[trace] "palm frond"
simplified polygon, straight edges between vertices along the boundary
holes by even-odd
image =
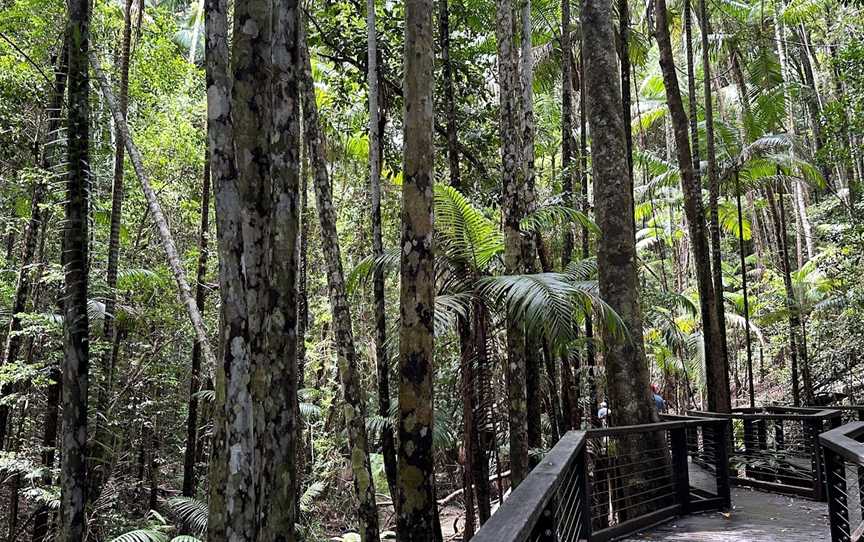
[[[193,498],[187,497],[174,497],[167,500],[167,506],[177,517],[195,533],[203,536],[206,533],[209,516],[209,512],[207,504]]]
[[[169,538],[165,533],[152,529],[137,529],[123,534],[111,540],[110,542],[169,542]]]

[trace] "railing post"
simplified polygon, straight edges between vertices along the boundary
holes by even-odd
[[[783,450],[785,446],[784,439],[784,433],[783,420],[779,419],[775,421],[775,447],[777,451]]]
[[[729,450],[728,446],[729,440],[727,433],[731,426],[731,419],[716,424],[715,428],[715,463],[717,494],[723,501],[723,509],[731,509],[731,493],[729,475],[729,458],[728,454]]]
[[[687,431],[685,427],[671,429],[670,433],[672,460],[672,465],[675,487],[676,499],[681,507],[681,513],[685,514],[689,513],[690,507],[690,488],[688,459],[687,436]]]
[[[846,492],[845,463],[841,457],[826,447],[823,447],[828,482],[828,500],[830,529],[832,542],[843,542],[849,540],[850,529],[847,498]]]
[[[809,446],[811,449],[811,467],[813,474],[814,483],[813,490],[813,498],[818,501],[824,501],[826,497],[825,486],[825,474],[822,463],[822,454],[819,453],[820,448],[819,439],[819,435],[823,426],[823,420],[821,419],[807,420],[804,423],[809,435]]]

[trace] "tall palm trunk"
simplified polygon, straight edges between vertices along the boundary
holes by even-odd
[[[698,125],[698,109],[696,93],[696,81],[693,42],[692,7],[689,0],[683,0],[683,10],[687,72],[688,94],[689,123],[693,172],[697,185],[701,186],[701,167]]]
[[[776,188],[770,186],[766,187],[766,193],[768,197],[769,208],[774,222],[784,286],[786,297],[786,308],[788,313],[789,335],[789,352],[792,383],[792,397],[794,406],[800,406],[802,402],[800,376],[804,379],[804,403],[808,405],[812,404],[812,382],[810,381],[809,368],[805,353],[801,348],[802,343],[799,334],[801,327],[791,276],[791,266],[790,262],[787,235],[787,225],[783,187],[782,181],[777,183]]]
[[[369,142],[370,181],[373,257],[378,258],[384,255],[381,210],[381,189],[380,182],[382,153],[381,134],[383,116],[379,108],[379,99],[380,93],[376,26],[375,25],[375,0],[367,0],[367,25],[369,100]],[[378,415],[389,419],[391,402],[390,393],[390,359],[386,346],[386,319],[384,271],[376,266],[373,279],[373,288],[375,323],[375,344],[378,387]],[[382,452],[389,491],[394,506],[398,503],[396,450],[393,430],[389,425],[385,425],[382,430],[381,440]],[[455,174],[458,180],[458,168]],[[455,152],[451,146],[450,153]]]
[[[573,179],[573,159],[575,143],[573,139],[573,83],[572,46],[570,32],[571,21],[570,8],[570,0],[561,0],[561,38],[562,60],[562,100],[561,131],[562,159],[561,163],[562,179],[562,191],[564,195],[566,204],[575,208],[575,199]],[[574,244],[574,237],[572,228],[568,226],[564,231],[561,267],[565,269],[572,259]]]
[[[745,253],[743,231],[743,216],[741,198],[741,190],[738,170],[734,172],[735,180],[736,201],[739,238],[739,252],[741,271],[745,325],[745,339],[746,353],[749,402],[751,408],[755,408],[755,393],[753,375],[753,371],[752,348],[750,326],[749,295],[748,291],[746,258]]]
[[[473,332],[473,346],[476,357],[476,371],[474,372],[476,396],[476,401],[473,419],[474,433],[472,450],[477,507],[481,526],[491,516],[491,488],[489,480],[489,466],[488,453],[494,444],[495,435],[493,424],[490,374],[490,361],[487,355],[487,331],[489,319],[488,311],[481,301],[475,300],[472,304]]]
[[[589,199],[588,182],[587,106],[587,96],[584,55],[585,43],[583,35],[580,47],[579,75],[580,91],[579,111],[580,115],[580,164],[579,168],[580,176],[582,211],[588,217],[591,210],[591,203]],[[593,320],[591,314],[586,314],[585,321],[586,358],[588,386],[589,413],[597,412],[597,391],[595,369],[595,350]],[[590,254],[590,242],[587,227],[583,225],[581,232],[581,252],[582,258],[588,258]],[[578,394],[579,385],[578,380],[574,378],[574,386]],[[579,407],[576,404],[577,412]]]
[[[182,489],[184,496],[190,497],[194,496],[196,480],[195,473],[195,464],[198,452],[198,399],[196,395],[201,389],[201,349],[197,340],[193,346],[191,363],[188,410],[186,428],[186,446],[184,454],[183,484]],[[210,163],[209,152],[205,159],[201,195],[200,227],[199,232],[199,251],[196,282],[196,305],[203,316],[206,290],[204,283],[206,275],[209,252],[208,246],[209,228],[210,182]]]
[[[524,170],[524,189],[521,204],[525,213],[532,212],[536,206],[535,183],[535,135],[536,131],[533,102],[533,58],[531,37],[533,32],[531,17],[531,0],[522,0],[520,5],[521,39],[521,52],[519,61],[520,95],[520,129],[522,133],[522,166]],[[528,447],[538,449],[542,446],[541,412],[542,408],[541,383],[542,352],[541,343],[537,335],[526,335],[525,349]],[[539,271],[536,266],[537,254],[537,246],[533,235],[522,236],[522,258],[524,262],[523,272],[533,273]]]
[[[447,148],[447,154],[449,169],[449,184],[461,192],[465,189],[461,184],[457,124],[453,82],[452,65],[450,54],[450,33],[449,0],[439,0],[439,35],[441,52],[442,72],[446,122]]]
[[[522,206],[522,191],[524,187],[524,171],[521,165],[521,149],[518,112],[519,80],[514,34],[514,9],[511,0],[502,0],[497,5],[496,28],[500,89],[500,120],[499,129],[502,143],[503,197],[502,209],[505,243],[505,269],[508,274],[518,274],[524,270],[520,222],[524,214]],[[528,457],[525,335],[521,324],[508,316],[506,325],[507,337],[507,381],[511,474],[511,483],[515,488],[528,473]]]
[[[46,407],[42,438],[42,465],[45,470],[42,479],[42,484],[49,485],[53,482],[51,474],[55,461],[55,451],[57,440],[62,374],[58,364],[52,364],[48,369],[49,382],[46,394]],[[49,104],[48,134],[56,134],[61,124],[61,113],[67,79],[68,49],[69,40],[66,35],[57,63],[54,84]],[[52,514],[47,506],[42,505],[34,513],[32,542],[44,542],[49,532],[49,521]],[[52,149],[43,151],[43,167],[48,170],[54,166],[56,140],[52,140],[45,145]],[[5,426],[4,422],[0,427]]]
[[[705,0],[699,0],[700,18],[702,22],[702,30],[701,34],[704,100],[706,143],[707,173],[709,189],[709,226],[711,243],[713,282],[721,351],[726,375],[729,371],[728,350],[725,317],[725,303],[723,295],[724,289],[723,285],[719,211],[720,186],[717,171],[716,151],[714,137],[712,84],[711,79],[711,67],[709,55],[709,45],[710,23]]]
[[[676,150],[684,195],[684,203],[693,254],[700,301],[700,310],[703,323],[706,360],[706,380],[708,391],[708,409],[717,412],[728,412],[731,408],[728,374],[722,353],[722,343],[711,270],[711,258],[705,228],[705,218],[701,197],[701,189],[695,176],[688,134],[688,120],[681,100],[668,25],[668,17],[665,0],[655,0],[656,19],[654,33],[660,50],[660,63],[664,81],[668,105],[673,124]]]
[[[397,521],[399,540],[405,542],[430,542],[441,538],[437,510],[432,439],[433,430],[434,320],[435,284],[433,241],[433,185],[434,181],[433,102],[433,57],[432,0],[407,0],[405,6],[406,30],[404,60],[404,180],[402,190],[400,288],[399,403],[399,450],[398,455],[399,515]]]
[[[351,312],[346,290],[336,223],[336,215],[332,200],[332,190],[326,164],[323,135],[317,109],[311,63],[308,46],[304,35],[302,45],[303,70],[301,80],[301,88],[307,149],[314,175],[313,180],[323,249],[327,268],[327,276],[340,376],[345,404],[345,416],[348,429],[355,491],[358,499],[358,516],[362,540],[373,541],[378,539],[378,521],[365,420],[366,416],[365,405],[357,366],[358,362],[353,334]]]
[[[124,171],[125,141],[122,128],[115,121],[115,148],[112,193],[112,203],[110,219],[110,233],[108,243],[108,258],[106,276],[107,293],[105,302],[104,335],[107,340],[112,340],[115,314],[117,277],[119,264],[119,249],[120,231],[122,220],[122,206],[124,194]],[[123,33],[119,66],[118,106],[122,117],[126,119],[128,108],[128,84],[130,59],[131,27],[132,23],[131,18],[132,0],[125,0]]]
[[[87,418],[89,383],[88,261],[88,220],[90,175],[89,140],[89,62],[90,6],[88,0],[69,0],[69,20],[66,30],[69,47],[68,60],[68,129],[65,222],[62,257],[64,272],[64,320],[62,378],[63,414],[63,437],[62,442],[60,528],[58,542],[78,542],[84,539],[86,531],[87,473]]]
[[[96,419],[95,436],[96,444],[91,462],[93,468],[89,490],[94,497],[98,497],[102,485],[108,475],[107,471],[113,454],[113,437],[108,427],[110,423],[108,409],[118,348],[113,344],[120,339],[115,334],[116,305],[117,295],[116,291],[120,250],[120,232],[122,220],[122,206],[124,195],[124,167],[125,145],[124,131],[119,122],[115,121],[115,149],[113,171],[112,196],[106,277],[106,289],[103,337],[113,346],[107,349],[99,358],[101,378],[97,391],[96,408],[99,415]],[[122,118],[126,119],[128,108],[128,87],[132,25],[132,0],[126,0],[125,5],[119,68],[118,105]]]

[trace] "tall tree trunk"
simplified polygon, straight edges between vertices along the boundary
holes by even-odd
[[[114,344],[120,338],[115,336],[115,327],[117,294],[116,289],[119,264],[120,244],[120,232],[122,220],[122,206],[124,195],[124,166],[125,144],[123,131],[115,120],[115,148],[113,172],[112,197],[106,278],[106,290],[103,333],[104,339],[113,346],[107,349],[99,358],[101,379],[98,383],[96,402],[96,409],[99,414],[96,418],[95,437],[95,445],[90,464],[92,469],[88,491],[96,499],[101,491],[101,486],[109,475],[107,471],[113,454],[113,436],[109,429],[110,422],[108,408],[113,380],[113,375],[118,349]],[[128,85],[130,58],[132,0],[125,0],[124,18],[119,65],[118,106],[123,119],[127,117],[128,105]]]
[[[185,274],[182,263],[166,219],[143,165],[143,159],[137,147],[131,138],[127,124],[96,55],[91,52],[90,57],[94,73],[118,128],[123,137],[128,152],[148,204],[148,209],[156,225],[171,270],[178,287],[178,294],[185,308],[205,358],[210,366],[216,365],[204,324]]]
[[[588,108],[592,133],[592,170],[594,175],[596,220],[602,232],[598,242],[599,285],[601,296],[621,317],[629,333],[626,339],[604,330],[605,359],[610,402],[615,410],[615,423],[621,425],[650,423],[659,419],[650,395],[650,377],[643,347],[642,324],[636,256],[634,221],[629,211],[634,204],[626,148],[625,126],[621,106],[621,92],[616,64],[611,0],[590,0],[584,4],[582,17],[584,40],[592,46],[585,49],[585,68]],[[622,521],[644,512],[644,493],[651,483],[635,465],[620,465],[621,493],[625,499],[619,514]],[[638,457],[641,450],[654,449],[658,436],[621,439],[621,453]]]
[[[201,348],[197,341],[193,346],[191,364],[188,409],[186,429],[186,446],[184,456],[183,483],[183,495],[189,497],[194,496],[196,482],[195,471],[198,443],[198,399],[196,395],[201,389],[202,385],[201,376]],[[201,194],[201,205],[199,239],[199,251],[196,282],[196,305],[203,316],[206,290],[204,283],[206,278],[207,264],[209,253],[208,243],[209,231],[210,177],[209,150],[205,160]]]
[[[327,269],[327,277],[336,344],[339,370],[345,404],[345,419],[348,429],[355,490],[359,504],[358,517],[361,535],[364,541],[378,541],[378,521],[365,420],[365,403],[357,367],[358,362],[353,335],[351,313],[346,290],[336,223],[337,219],[332,200],[332,190],[326,164],[323,135],[317,109],[311,63],[305,37],[302,45],[303,67],[301,88],[307,149],[314,175],[313,179],[323,248]]]
[[[476,394],[476,404],[473,419],[475,432],[472,449],[477,508],[481,526],[491,515],[491,488],[489,480],[489,467],[488,452],[494,444],[495,434],[493,426],[490,374],[490,361],[487,355],[487,331],[489,319],[488,311],[481,301],[475,299],[472,303],[473,331],[473,343],[476,356],[476,370],[474,374]]]
[[[104,335],[106,339],[111,340],[113,335],[116,299],[116,288],[119,263],[119,246],[122,215],[124,172],[125,142],[122,128],[115,120],[115,148],[112,193],[112,204],[110,218],[110,233],[108,243],[108,258],[106,276],[107,295],[105,300]],[[130,58],[131,30],[132,23],[131,18],[132,0],[125,0],[124,21],[119,68],[118,107],[122,118],[126,119],[128,108],[128,85]]]
[[[461,183],[457,123],[453,84],[452,65],[450,57],[450,33],[449,4],[448,0],[439,0],[439,37],[440,41],[446,124],[447,146],[447,155],[449,167],[449,184],[460,191],[465,191]]]
[[[519,86],[518,58],[514,38],[514,8],[511,0],[500,0],[497,6],[496,29],[500,95],[500,134],[502,143],[503,197],[502,209],[505,244],[505,271],[509,274],[518,274],[524,271],[520,221],[524,215],[525,170],[521,163],[522,150],[518,108]],[[524,479],[529,470],[528,458],[525,333],[521,323],[508,316],[506,325],[507,337],[507,375],[508,409],[511,469],[511,483],[514,488]]]
[[[522,203],[525,213],[533,212],[536,206],[535,183],[535,135],[536,131],[533,102],[533,58],[531,37],[533,33],[531,17],[531,0],[521,0],[521,55],[519,64],[520,72],[521,99],[520,108],[521,115],[520,124],[522,135],[522,163],[525,187]],[[541,410],[542,412],[541,381],[542,353],[540,341],[536,334],[526,335],[526,346],[525,350],[526,366],[527,430],[529,448],[539,449],[542,445]],[[522,238],[522,246],[524,266],[523,272],[538,272],[536,264],[537,247],[533,236],[525,234]]]
[[[778,182],[776,197],[774,188],[769,185],[766,189],[769,209],[773,220],[780,259],[780,270],[783,277],[786,299],[786,307],[789,314],[789,350],[792,387],[793,406],[801,406],[801,397],[799,375],[799,341],[798,336],[799,322],[795,308],[794,293],[792,284],[786,232],[785,207],[781,189]]]
[[[383,116],[379,107],[379,99],[380,93],[376,26],[375,25],[375,0],[367,0],[367,34],[368,50],[369,112],[370,117],[369,132],[370,193],[371,197],[373,257],[380,258],[384,253],[382,228],[381,201],[381,187],[380,183],[382,152],[381,133]],[[375,322],[375,345],[378,386],[378,415],[389,419],[391,402],[390,393],[390,358],[387,351],[386,341],[385,279],[383,270],[376,266],[373,278],[373,290]],[[381,440],[382,452],[389,491],[394,507],[398,503],[396,447],[393,430],[388,424],[382,428]],[[458,155],[457,158],[456,182],[458,183]],[[453,147],[448,147],[451,153],[455,151]],[[450,141],[448,124],[448,146]],[[453,145],[455,143],[455,126]]]
[[[635,235],[632,218],[620,209],[631,209],[632,203],[625,138],[625,127],[621,112],[621,98],[615,58],[611,0],[591,0],[584,5],[583,18],[584,41],[593,45],[585,50],[585,68],[589,118],[594,134],[591,145],[597,221],[602,232],[598,244],[598,264],[601,295],[622,318],[630,334],[629,341],[606,332],[604,339],[610,400],[616,411],[616,423],[623,425],[649,423],[658,418],[651,404],[648,368],[644,353],[636,260]]]
[[[561,14],[562,88],[561,140],[562,150],[562,160],[561,164],[562,178],[562,191],[564,195],[566,205],[575,208],[575,199],[573,177],[573,159],[575,143],[573,139],[573,77],[572,46],[570,32],[571,21],[570,8],[570,0],[561,0]],[[574,245],[574,236],[572,227],[569,225],[565,228],[562,246],[562,257],[561,266],[563,270],[571,262]]]
[[[701,189],[695,176],[688,134],[688,119],[681,100],[668,25],[668,17],[665,0],[655,0],[655,11],[656,19],[654,33],[660,50],[660,62],[666,91],[667,101],[674,129],[675,143],[684,197],[685,211],[691,239],[700,303],[706,358],[706,380],[708,391],[708,409],[717,412],[728,412],[731,408],[728,373],[722,353],[722,343],[711,270],[711,258],[705,228],[705,218],[701,197]]]
[[[589,198],[588,183],[587,103],[587,95],[584,57],[585,43],[583,35],[580,47],[579,75],[580,89],[579,111],[580,117],[580,145],[579,149],[580,163],[579,169],[580,173],[582,212],[588,217],[591,210],[591,202]],[[585,325],[587,379],[589,406],[589,414],[597,412],[597,396],[595,366],[595,347],[593,325],[593,319],[590,313],[585,315]],[[583,225],[581,232],[581,255],[583,259],[590,257],[590,244],[588,228]],[[574,379],[574,386],[578,396],[579,384],[577,375]]]
[[[297,284],[299,225],[299,72],[301,68],[301,9],[295,0],[272,4],[267,0],[250,0],[234,5],[235,29],[232,54],[233,86],[227,77],[227,6],[219,0],[207,0],[208,128],[220,255],[221,333],[220,363],[216,367],[216,411],[210,478],[208,537],[217,541],[276,540],[294,541],[298,490],[296,463],[297,412],[296,408],[297,314]]]
[[[744,311],[745,325],[745,342],[747,359],[747,371],[749,402],[751,408],[755,408],[755,393],[753,375],[753,365],[750,326],[749,294],[748,292],[746,259],[743,234],[743,218],[741,198],[741,190],[738,171],[736,170],[734,174],[735,178],[735,183],[737,214],[739,236],[738,236]]]
[[[52,482],[51,472],[54,466],[58,431],[59,410],[62,376],[59,364],[53,364],[48,367],[49,383],[47,389],[45,419],[43,425],[42,448],[42,465],[45,470],[41,482],[48,487]],[[54,84],[49,103],[49,119],[47,129],[47,134],[56,134],[61,124],[61,115],[67,78],[69,38],[68,33],[64,38],[63,46],[57,62]],[[49,533],[49,522],[53,514],[47,506],[41,505],[34,514],[32,537],[32,542],[44,542]],[[50,150],[43,150],[43,168],[50,169],[54,164],[56,140],[52,139],[45,144]],[[6,424],[2,423],[1,428]]]
[[[633,166],[632,155],[633,147],[631,122],[631,100],[630,77],[631,68],[629,51],[630,21],[629,5],[628,0],[617,0],[617,4],[619,19],[620,78],[620,90],[622,98],[621,108],[624,125],[625,147],[626,151],[631,194],[633,191]],[[635,213],[631,211],[631,215],[635,217]]]
[[[404,62],[404,180],[402,189],[400,290],[399,403],[399,459],[398,478],[399,492],[398,539],[405,542],[424,542],[440,539],[435,488],[432,436],[433,432],[434,320],[435,285],[433,241],[433,185],[434,181],[433,102],[434,77],[432,15],[432,0],[408,0],[405,5],[406,32]]]
[[[88,0],[69,0],[69,20],[66,30],[69,47],[68,64],[67,178],[66,183],[65,222],[62,257],[64,272],[64,319],[62,379],[63,411],[63,437],[62,441],[60,530],[57,540],[61,542],[78,542],[84,539],[86,530],[87,474],[87,421],[89,378],[88,261],[88,220],[90,175],[89,140],[89,62],[90,6]]]
[[[688,94],[689,124],[693,170],[693,174],[697,185],[701,187],[701,167],[698,125],[698,107],[696,93],[696,81],[693,42],[692,7],[689,0],[683,0],[683,10],[687,71]]]
[[[460,343],[460,368],[463,424],[462,447],[463,479],[463,497],[465,508],[465,519],[462,539],[466,542],[472,539],[475,529],[474,490],[475,476],[473,467],[474,457],[472,450],[476,446],[475,439],[476,431],[474,427],[475,397],[474,389],[475,385],[474,366],[476,354],[473,348],[473,336],[469,319],[460,316],[457,323]]]
[[[41,480],[43,485],[48,486],[52,483],[51,473],[54,466],[57,441],[61,384],[62,377],[60,369],[57,365],[52,365],[49,369],[49,383],[46,396],[46,413],[43,425],[42,446],[42,465],[44,472]],[[34,514],[32,537],[32,542],[45,542],[49,532],[49,523],[53,514],[47,505],[41,505]]]
[[[719,205],[720,187],[717,169],[716,151],[714,137],[713,112],[713,96],[712,89],[709,40],[710,28],[710,21],[705,0],[699,0],[700,17],[702,25],[701,35],[705,125],[706,138],[707,172],[709,191],[709,227],[711,243],[713,282],[721,351],[725,374],[729,374],[729,366],[725,314],[724,288],[723,284],[720,230],[719,217]]]

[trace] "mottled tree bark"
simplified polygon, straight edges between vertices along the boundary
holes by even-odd
[[[67,174],[66,183],[65,221],[62,256],[64,271],[64,320],[62,376],[63,432],[62,443],[60,529],[57,540],[61,542],[80,542],[86,534],[87,471],[87,420],[89,379],[88,260],[88,220],[90,175],[89,140],[89,62],[90,6],[88,0],[69,0],[69,19],[66,30],[69,47],[68,60]]]
[[[432,437],[433,430],[434,324],[435,283],[433,241],[433,185],[434,181],[433,102],[434,77],[432,16],[433,10],[432,0],[408,0],[405,5],[406,28],[404,82],[404,181],[402,186],[400,293],[399,422],[398,475],[399,495],[397,527],[399,541],[407,542],[426,542],[440,538],[437,518]]]
[[[591,143],[593,176],[595,189],[595,216],[602,233],[598,241],[598,264],[600,295],[622,319],[628,331],[627,337],[619,337],[604,328],[604,341],[609,400],[615,413],[614,423],[619,425],[642,424],[658,421],[657,410],[653,407],[650,392],[650,378],[643,343],[635,242],[634,220],[629,211],[634,204],[627,154],[625,131],[630,129],[624,124],[613,34],[611,0],[587,0],[583,9],[582,20],[585,43],[590,43],[584,54],[588,113],[593,135]],[[621,493],[626,503],[618,512],[622,521],[641,513],[645,492],[650,483],[644,472],[634,465],[623,465],[619,467]],[[620,439],[621,453],[638,455],[639,451],[656,447],[663,434]]]
[[[227,74],[227,5],[219,0],[208,0],[206,7],[207,42],[208,124],[211,168],[215,189],[220,260],[221,328],[221,359],[216,372],[216,414],[210,476],[208,537],[215,540],[240,541],[293,541],[297,509],[296,444],[297,279],[299,227],[299,142],[300,8],[295,0],[272,4],[267,0],[251,0],[235,4],[232,61],[233,89]]]
[[[617,71],[612,24],[611,0],[588,0],[582,16],[586,42],[595,45],[585,50],[585,68],[589,116],[593,135],[591,147],[595,188],[595,208],[597,223],[603,233],[598,242],[598,265],[601,296],[621,317],[627,326],[629,338],[623,339],[606,332],[604,339],[610,400],[615,410],[615,422],[620,425],[649,423],[657,419],[650,398],[650,381],[643,346],[635,245],[635,234],[631,217],[620,209],[629,209],[632,204],[626,149],[619,83],[615,75]]]
[[[705,227],[705,218],[701,197],[701,189],[696,179],[687,131],[688,119],[681,100],[668,25],[668,17],[665,0],[655,0],[655,13],[656,19],[654,33],[660,52],[660,63],[663,74],[668,106],[672,120],[677,157],[685,203],[685,209],[693,254],[696,265],[694,265],[700,300],[700,310],[703,323],[706,360],[706,380],[708,391],[708,409],[717,412],[729,412],[731,405],[727,368],[723,358],[719,324],[717,316],[716,301],[712,279],[710,254]]]
[[[358,501],[359,530],[364,541],[374,541],[378,539],[378,520],[370,462],[368,440],[365,422],[366,412],[357,366],[357,357],[353,334],[351,312],[346,290],[336,223],[337,219],[332,199],[332,191],[326,165],[323,134],[316,104],[308,46],[304,38],[302,46],[303,64],[304,68],[301,79],[301,92],[303,103],[305,138],[309,157],[313,170],[313,183],[321,232],[321,238],[327,269],[327,277],[340,377],[343,389],[345,422],[348,428],[352,468],[354,475],[354,486]]]
[[[501,0],[497,5],[496,26],[499,82],[500,115],[499,128],[502,145],[502,190],[503,194],[502,209],[505,244],[505,271],[509,274],[518,274],[524,271],[520,221],[524,215],[525,168],[522,167],[521,158],[522,151],[518,105],[520,84],[517,53],[514,40],[514,10],[511,0]],[[521,323],[508,316],[507,321],[507,376],[508,410],[511,470],[511,483],[514,488],[524,479],[529,470],[528,459],[525,334]]]

